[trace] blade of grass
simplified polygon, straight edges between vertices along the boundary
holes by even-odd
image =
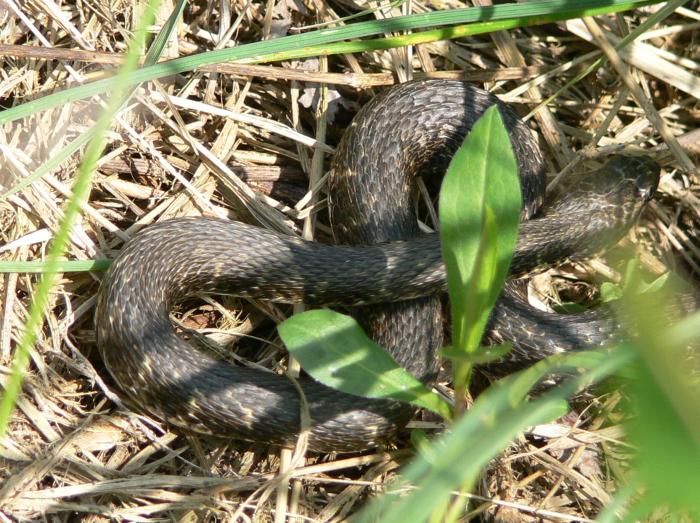
[[[144,60],[144,65],[148,66],[158,63],[172,35],[181,16],[187,1],[185,0],[179,0],[175,8],[162,27],[151,44]]]
[[[567,11],[547,15],[498,20],[493,19],[486,22],[476,22],[439,29],[421,31],[404,35],[370,40],[332,43],[315,46],[307,46],[302,49],[281,52],[258,56],[251,59],[240,59],[240,63],[263,63],[324,55],[345,54],[388,49],[454,39],[481,34],[527,26],[540,25],[574,18],[578,18],[578,13]],[[592,6],[587,9],[591,12],[590,16],[613,13],[629,9],[622,6],[610,6],[596,8]],[[633,7],[642,7],[641,3]]]
[[[553,21],[622,11],[657,3],[661,0],[549,0],[524,4],[509,4],[490,7],[477,7],[404,16],[388,19],[351,24],[342,28],[324,29],[301,35],[295,35],[257,42],[234,48],[222,49],[185,57],[137,69],[123,78],[129,86],[188,71],[200,66],[227,61],[247,59],[259,61],[263,58],[287,59],[283,52],[294,51],[297,57],[301,49],[307,50],[302,56],[315,56],[319,54],[317,46],[380,34],[476,22],[488,18],[485,24],[492,30],[546,23]],[[13,108],[0,112],[0,124],[10,122],[35,113],[111,90],[114,85],[114,78],[107,78],[48,95]],[[465,28],[454,31],[444,30],[426,31],[425,40],[405,40],[405,38],[421,38],[413,35],[375,41],[377,48],[396,47],[412,42],[432,41],[448,38],[456,38],[470,33]],[[348,52],[333,49],[333,52]]]
[[[29,308],[28,317],[13,359],[11,373],[6,383],[4,393],[0,401],[0,439],[6,432],[30,357],[30,351],[35,341],[37,334],[43,323],[43,318],[48,305],[50,293],[55,284],[59,258],[62,257],[68,245],[70,231],[80,211],[81,202],[86,201],[91,185],[91,177],[104,148],[104,135],[109,128],[113,117],[121,106],[128,93],[129,84],[126,79],[129,71],[133,70],[138,66],[139,50],[143,47],[147,35],[146,28],[152,24],[160,0],[150,0],[135,33],[133,41],[129,47],[122,69],[115,79],[114,92],[95,127],[95,137],[89,144],[72,188],[73,197],[68,201],[62,220],[55,235],[46,260],[47,270],[38,283]]]
[[[528,426],[550,420],[566,412],[566,398],[576,391],[608,376],[634,361],[635,351],[624,345],[609,351],[592,351],[553,356],[526,370],[502,380],[482,394],[471,408],[440,441],[419,455],[402,473],[402,478],[390,492],[374,501],[352,521],[359,522],[381,521],[385,523],[426,522],[434,509],[443,505],[457,488],[466,484],[473,485],[484,466],[509,444],[513,437]],[[584,371],[556,389],[531,402],[523,402],[525,395],[543,377],[566,369]],[[407,495],[400,497],[407,487],[413,487]]]
[[[82,272],[103,271],[108,269],[113,260],[86,260],[74,261],[76,260],[67,261],[63,260],[51,265],[46,261],[0,261],[0,273],[45,273],[52,269],[59,273],[74,272]]]

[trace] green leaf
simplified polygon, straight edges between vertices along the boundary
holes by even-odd
[[[676,285],[683,280],[677,278],[672,272],[668,272],[663,274],[649,283],[643,283],[641,287],[640,292],[649,293],[659,292],[665,289],[669,285]]]
[[[618,284],[610,282],[603,282],[600,287],[600,292],[601,302],[606,303],[620,299],[623,295],[623,291],[622,287]]]
[[[522,202],[516,163],[508,135],[496,106],[488,109],[476,124],[450,163],[440,194],[440,229],[443,253],[448,275],[448,287],[452,304],[453,340],[455,347],[472,352],[477,348],[488,317],[506,277],[515,245]]]
[[[451,162],[441,188],[439,212],[443,257],[447,268],[448,288],[451,300],[453,329],[453,347],[471,356],[478,348],[491,311],[507,275],[517,238],[519,218],[522,203],[516,162],[508,135],[497,107],[493,106],[478,120]],[[463,397],[473,363],[462,359],[454,359],[455,388],[458,401]]]
[[[387,398],[410,402],[420,407],[427,408],[449,420],[451,414],[449,405],[404,369],[381,347],[371,340],[353,318],[327,309],[308,311],[291,317],[278,326],[278,331],[289,352],[300,362],[305,371],[321,383],[344,392],[370,398]]]
[[[654,293],[660,293],[670,285],[678,284],[678,280],[674,282],[674,277],[671,272],[667,272],[648,283],[642,280],[638,261],[630,255],[630,259],[626,266],[625,273],[622,284],[609,282],[605,282],[601,284],[600,289],[601,301],[605,303],[621,299],[627,293],[633,294]]]

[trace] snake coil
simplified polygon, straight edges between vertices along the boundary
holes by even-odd
[[[542,205],[545,179],[544,164],[534,136],[509,108],[487,92],[459,81],[425,80],[400,85],[373,99],[359,112],[340,144],[332,165],[329,187],[330,215],[337,246],[308,242],[242,223],[206,218],[174,219],[148,227],[125,245],[100,288],[96,313],[97,343],[106,367],[123,393],[143,410],[169,422],[201,432],[278,445],[293,445],[300,430],[300,402],[298,392],[287,378],[260,370],[232,365],[192,348],[173,328],[168,314],[179,301],[196,292],[224,292],[258,299],[324,305],[358,306],[354,313],[373,339],[390,350],[399,363],[428,382],[437,372],[436,350],[442,343],[442,323],[437,293],[446,287],[438,235],[419,235],[413,204],[413,179],[419,175],[429,180],[442,175],[452,155],[476,121],[490,105],[497,104],[509,132],[518,163],[523,195],[523,219],[532,218]],[[538,217],[522,223],[512,269],[513,275],[578,255],[591,254],[622,235],[636,219],[658,183],[659,167],[645,157],[615,157],[565,196],[546,206]],[[413,409],[395,401],[365,399],[329,389],[309,378],[299,379],[311,416],[310,448],[319,451],[361,451],[392,438],[409,420]],[[520,365],[559,351],[599,344],[613,334],[614,326],[609,320],[585,315],[563,319],[532,310],[507,291],[491,316],[489,338],[514,340],[513,362]]]

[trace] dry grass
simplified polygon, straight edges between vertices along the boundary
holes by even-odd
[[[565,91],[543,109],[527,114],[617,40],[605,27],[620,35],[645,13],[484,36],[399,50],[264,66],[222,65],[142,87],[130,111],[115,125],[80,224],[73,230],[69,258],[113,257],[124,242],[144,226],[175,216],[208,214],[250,221],[248,198],[279,228],[300,232],[308,215],[320,210],[315,236],[328,239],[321,179],[333,149],[353,113],[383,85],[424,75],[459,76],[484,85],[515,105],[539,133],[553,179],[562,173],[578,173],[612,151],[644,149],[664,166],[661,194],[625,243],[635,246],[646,268],[658,274],[670,268],[686,273],[699,271],[700,193],[692,161],[700,152],[700,62],[697,1],[647,33],[642,44]],[[308,456],[285,476],[280,451],[176,431],[118,404],[96,356],[92,318],[95,295],[102,274],[67,274],[59,281],[10,430],[0,450],[0,520],[84,520],[183,521],[265,520],[287,516],[293,521],[342,521],[394,476],[409,453],[400,449],[357,456]],[[531,430],[489,467],[472,499],[475,512],[497,521],[589,521],[608,503],[625,470],[625,445],[618,412],[619,392],[593,398],[565,421]],[[83,79],[102,77],[125,50],[125,38],[139,14],[124,0],[56,4],[51,0],[10,3],[0,5],[0,100],[5,108]],[[290,26],[310,25],[356,8],[355,4],[282,1],[250,4],[236,1],[222,19],[218,2],[191,3],[168,52],[170,57],[211,49],[232,24],[238,25],[223,45],[239,44],[284,34]],[[78,159],[0,204],[0,258],[6,260],[40,260],[51,230],[55,230]],[[92,123],[99,109],[97,103],[76,103],[1,129],[0,186],[10,188]],[[291,309],[210,296],[177,316],[186,327],[199,329],[224,346],[251,332],[269,341],[262,353],[249,351],[247,340],[239,353],[267,364],[281,359],[272,322],[291,314]],[[36,280],[32,274],[0,274],[0,381],[4,381]],[[588,266],[572,265],[549,276],[594,279]],[[596,262],[593,273],[616,277],[619,267]],[[416,0],[409,5],[418,13],[428,6]]]

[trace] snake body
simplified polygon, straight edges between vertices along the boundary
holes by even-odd
[[[426,382],[437,372],[437,348],[441,345],[443,329],[437,293],[445,289],[445,273],[437,234],[419,235],[412,198],[414,179],[418,174],[429,180],[442,175],[457,147],[485,109],[496,103],[508,129],[518,163],[523,195],[523,219],[531,218],[539,209],[544,195],[544,163],[532,134],[510,109],[487,92],[459,81],[427,80],[397,86],[370,101],[358,114],[341,141],[331,167],[329,210],[337,245],[305,241],[242,223],[208,218],[181,218],[150,226],[125,245],[100,288],[96,313],[97,341],[104,363],[121,390],[140,408],[170,422],[196,431],[279,445],[294,445],[300,429],[300,395],[288,378],[268,372],[232,365],[192,348],[174,329],[168,314],[176,304],[195,292],[222,292],[279,302],[350,306],[371,337],[390,350],[397,361]],[[615,157],[562,198],[545,207],[543,215],[522,223],[511,271],[515,275],[574,256],[591,254],[622,235],[637,217],[658,183],[659,167],[645,157]],[[309,448],[319,451],[359,451],[393,438],[411,416],[412,410],[400,402],[364,399],[330,389],[304,376],[298,381],[308,403],[311,420]],[[533,361],[557,351],[600,344],[611,332],[610,322],[592,317],[564,320],[540,315],[507,291],[499,302],[490,321],[490,338],[515,341],[514,360]],[[544,321],[552,332],[537,324]]]

